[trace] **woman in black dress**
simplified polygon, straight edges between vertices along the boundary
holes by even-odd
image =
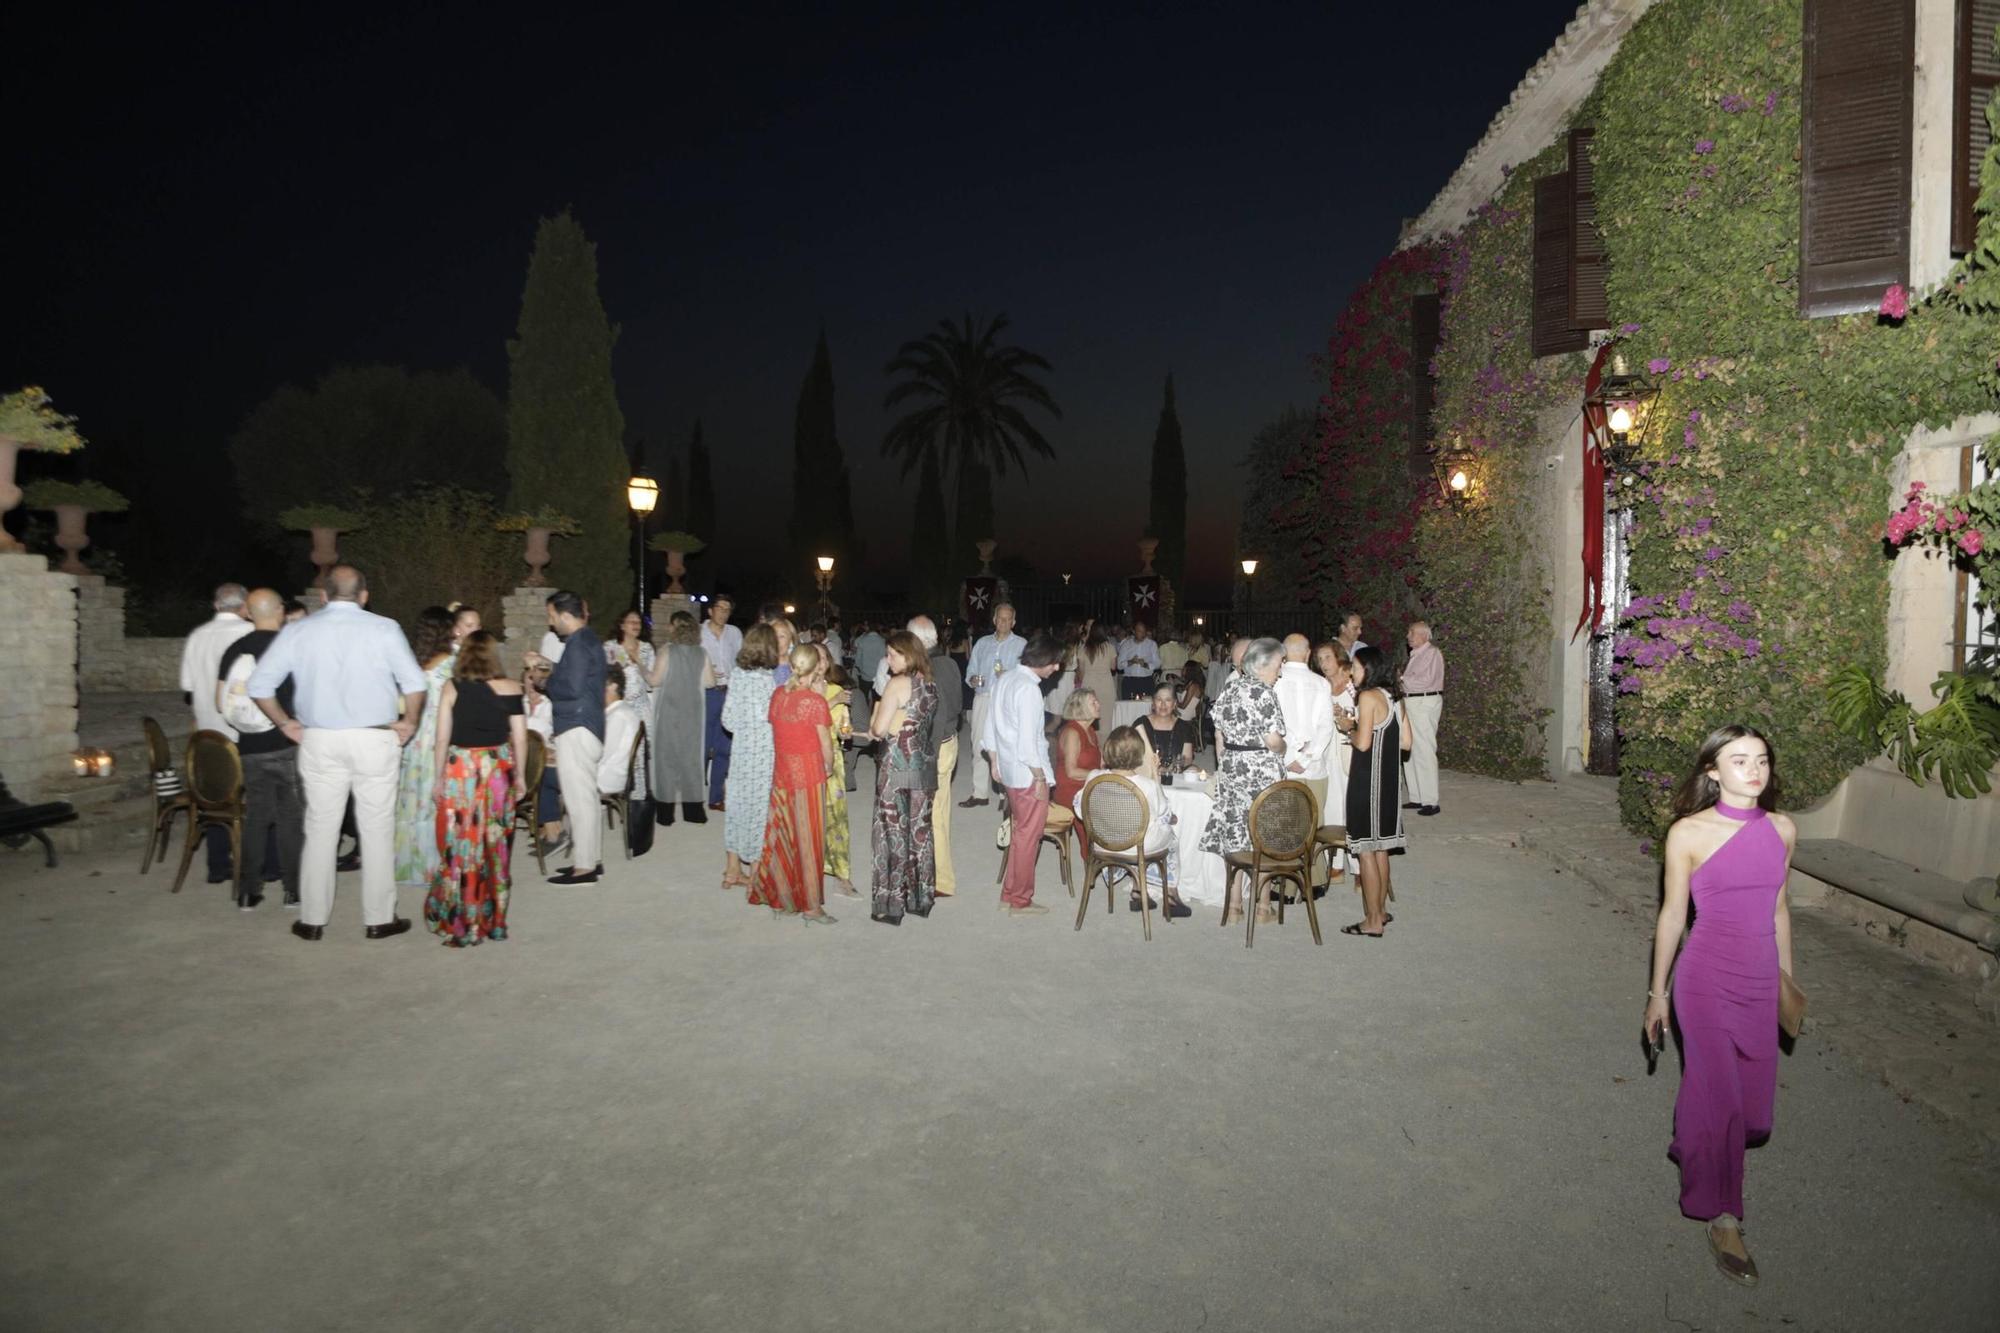
[[[1139,719],[1137,728],[1158,756],[1161,773],[1170,774],[1192,764],[1194,747],[1193,727],[1179,716],[1176,688],[1171,681],[1158,686],[1152,695],[1150,711]]]
[[[1351,738],[1354,753],[1347,786],[1346,817],[1348,848],[1358,861],[1365,920],[1342,928],[1344,934],[1381,938],[1389,919],[1384,910],[1390,886],[1389,853],[1406,849],[1400,794],[1400,761],[1411,745],[1411,737],[1388,660],[1379,648],[1363,647],[1353,652],[1350,673],[1357,691],[1356,712],[1352,717],[1336,709],[1336,727]]]

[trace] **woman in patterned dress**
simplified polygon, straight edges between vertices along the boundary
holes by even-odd
[[[441,696],[454,671],[454,614],[442,607],[432,606],[420,611],[413,636],[415,655],[425,674],[426,700],[415,733],[402,750],[395,817],[394,862],[396,883],[405,887],[428,887],[439,861],[434,793],[438,774],[435,743]]]
[[[930,733],[939,700],[928,657],[919,640],[906,630],[889,635],[885,652],[891,677],[871,716],[869,732],[856,739],[881,741],[873,825],[874,870],[871,921],[899,927],[906,912],[928,917],[935,899],[935,855],[931,809],[937,788],[936,749]]]
[[[1365,920],[1342,928],[1343,934],[1380,938],[1392,918],[1384,910],[1390,888],[1389,853],[1406,849],[1400,794],[1400,765],[1413,740],[1401,704],[1396,698],[1395,675],[1383,651],[1366,645],[1352,652],[1350,674],[1356,689],[1356,712],[1350,715],[1336,709],[1336,727],[1349,735],[1354,750],[1347,785],[1346,820],[1348,847],[1358,860]]]
[[[834,749],[831,714],[821,690],[820,657],[812,645],[798,645],[790,655],[788,683],[772,695],[768,711],[773,736],[774,764],[765,840],[749,902],[769,907],[776,915],[800,915],[808,923],[834,924],[835,919],[823,909],[825,787]]]
[[[1245,648],[1241,670],[1217,696],[1212,711],[1219,757],[1214,807],[1198,843],[1201,850],[1222,855],[1250,848],[1249,817],[1251,805],[1263,790],[1282,778],[1280,757],[1285,749],[1284,717],[1273,687],[1283,662],[1283,647],[1277,639],[1259,638]],[[1224,925],[1240,920],[1240,908],[1232,891],[1224,910]],[[1275,911],[1261,901],[1257,907],[1260,922],[1275,918]]]
[[[770,701],[776,685],[774,669],[779,663],[778,638],[769,625],[757,625],[745,633],[721,714],[721,726],[731,734],[731,762],[725,786],[724,838],[727,856],[722,888],[751,889],[764,844],[775,755],[769,715]]]
[[[825,873],[835,879],[837,892],[848,897],[859,896],[851,881],[851,834],[847,799],[845,754],[842,742],[851,734],[851,696],[844,669],[835,663],[826,643],[812,644],[819,658],[822,682],[821,692],[829,707],[834,739],[832,762],[825,790]]]
[[[451,947],[466,947],[506,938],[510,877],[509,839],[515,804],[526,797],[521,766],[527,744],[521,684],[502,674],[495,637],[475,630],[463,638],[450,681],[443,688],[434,741],[434,835],[442,852],[425,900],[425,923]]]
[[[651,717],[652,706],[649,694],[663,676],[653,644],[646,638],[643,618],[637,609],[629,611],[619,620],[617,637],[604,645],[608,668],[622,672],[625,679],[625,700],[636,708],[642,717]]]

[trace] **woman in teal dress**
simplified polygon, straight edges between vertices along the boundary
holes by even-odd
[[[444,607],[431,606],[419,613],[413,637],[414,652],[426,678],[426,701],[416,732],[402,750],[395,818],[394,858],[396,883],[404,887],[429,886],[439,862],[435,803],[437,768],[435,750],[437,716],[444,687],[451,678],[455,659],[454,615]]]

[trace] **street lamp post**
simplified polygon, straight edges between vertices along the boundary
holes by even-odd
[[[659,490],[658,483],[642,470],[628,480],[627,489],[628,505],[636,520],[637,576],[637,607],[644,627],[648,622],[645,582],[645,565],[646,561],[645,528],[648,517],[657,505]]]
[[[1259,563],[1257,558],[1244,558],[1239,562],[1245,579],[1245,630],[1253,630],[1254,596],[1254,584],[1253,577]]]
[[[828,555],[816,556],[817,569],[816,581],[820,597],[820,620],[822,624],[831,622],[829,595],[832,584],[835,557]]]

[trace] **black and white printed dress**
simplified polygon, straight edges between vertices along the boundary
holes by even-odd
[[[1375,726],[1370,750],[1352,750],[1352,764],[1348,779],[1346,805],[1347,846],[1353,853],[1402,851],[1407,847],[1400,792],[1401,745],[1399,708],[1393,699],[1389,699],[1385,718]]]
[[[1198,843],[1200,850],[1221,854],[1250,848],[1249,811],[1259,793],[1282,778],[1280,757],[1262,744],[1271,731],[1284,735],[1284,717],[1274,689],[1245,672],[1235,677],[1223,690],[1212,711],[1220,750],[1213,810]]]

